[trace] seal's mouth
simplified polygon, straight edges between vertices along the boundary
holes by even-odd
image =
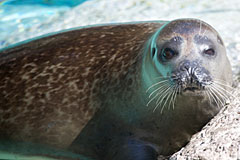
[[[198,87],[186,87],[183,91],[185,92],[189,91],[193,92],[203,90]]]
[[[183,90],[181,91],[186,92],[203,92],[201,91],[205,90],[205,84],[199,83],[192,83],[183,85],[182,84]]]
[[[192,95],[190,96],[195,95],[202,95],[206,92],[204,92],[205,88],[205,86],[199,85],[190,84],[188,85],[184,87],[183,86],[182,93],[184,95]]]

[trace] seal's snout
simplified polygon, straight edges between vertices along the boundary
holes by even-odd
[[[189,91],[202,90],[204,89],[206,85],[208,85],[212,83],[212,79],[210,75],[209,71],[208,71],[198,63],[199,62],[186,60],[182,62],[181,62],[179,66],[176,70],[175,73],[174,71],[171,78],[174,83],[181,87],[182,91]]]

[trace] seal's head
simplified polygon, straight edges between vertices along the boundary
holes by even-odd
[[[166,24],[155,33],[149,43],[149,49],[147,54],[144,59],[143,79],[150,92],[150,100],[148,104],[155,100],[157,101],[156,105],[160,105],[167,101],[174,104],[175,97],[179,94],[186,96],[202,96],[214,101],[215,104],[222,105],[228,96],[228,91],[232,82],[232,75],[230,63],[226,55],[226,50],[222,40],[217,32],[209,25],[203,21],[192,19],[178,19],[170,22]],[[152,63],[148,63],[150,60]]]

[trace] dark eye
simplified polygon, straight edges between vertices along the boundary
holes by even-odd
[[[215,53],[214,49],[210,49],[212,48],[206,50],[205,49],[203,53],[207,55],[211,56],[215,55]]]
[[[166,48],[162,50],[162,54],[163,60],[166,60],[164,61],[172,59],[176,54],[171,48]]]

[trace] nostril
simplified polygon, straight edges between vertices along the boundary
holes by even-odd
[[[182,62],[180,66],[180,70],[185,71],[189,71],[190,67],[190,62],[189,61],[185,61],[183,62]]]
[[[185,60],[186,61],[182,61],[178,66],[178,69],[175,71],[174,72],[172,76],[172,81],[176,84],[180,86],[184,89],[189,89],[193,91],[193,90],[200,89],[204,89],[205,87],[206,86],[212,83],[211,77],[208,70],[207,70],[198,63],[194,61],[193,62]]]

